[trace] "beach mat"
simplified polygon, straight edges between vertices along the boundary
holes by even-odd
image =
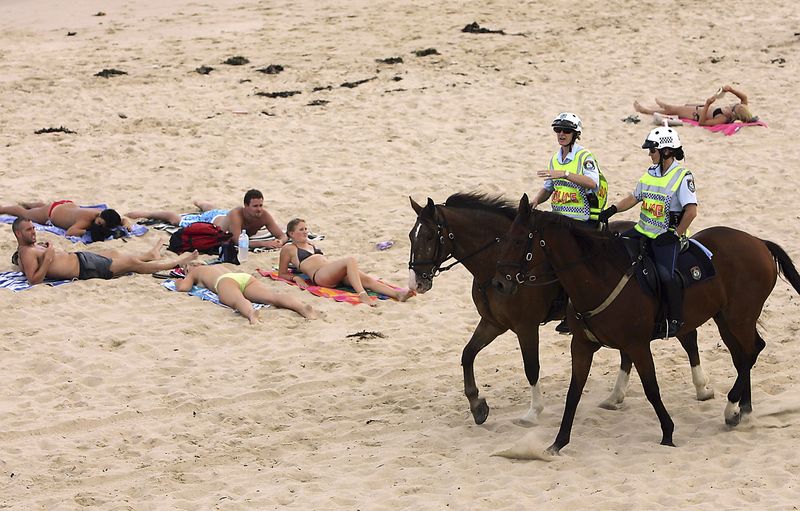
[[[221,302],[217,294],[206,288],[194,285],[188,294],[199,298],[205,301],[209,301],[226,308],[231,308]],[[176,291],[175,282],[174,280],[166,280],[160,285],[171,291]],[[272,305],[267,304],[253,303],[253,308],[257,310],[264,308],[268,308]]]
[[[713,132],[720,132],[727,136],[731,136],[739,132],[740,128],[751,126],[757,126],[768,127],[766,123],[762,121],[754,121],[756,122],[741,123],[741,122],[721,124],[710,126],[700,126],[703,128]],[[680,118],[680,121],[685,124],[693,126],[699,126],[699,122],[691,119]]]
[[[5,272],[0,272],[0,289],[8,289],[15,292],[23,291],[32,287],[24,273],[20,271],[7,271]],[[57,286],[72,282],[72,280],[46,280],[42,283],[51,286]]]
[[[93,242],[91,238],[91,234],[87,232],[83,235],[79,237],[66,235],[66,230],[55,226],[48,222],[48,224],[40,224],[32,222],[36,231],[45,231],[66,238],[74,243],[81,242],[85,244],[89,244]],[[142,236],[149,230],[146,226],[139,224],[134,224],[130,230],[122,227],[115,228],[113,231],[121,235],[116,237]],[[0,223],[12,224],[17,217],[9,215],[0,215]],[[107,204],[97,204],[99,205],[79,206],[82,208],[108,209]],[[114,239],[113,233],[107,240]]]
[[[316,296],[333,299],[338,302],[343,302],[355,305],[364,303],[360,301],[359,296],[354,289],[348,286],[342,286],[334,288],[312,285],[308,276],[299,272],[294,273],[304,279],[308,285],[307,291]],[[255,270],[261,275],[272,279],[278,281],[284,282],[294,286],[298,286],[295,282],[287,280],[279,276],[277,271],[271,271],[260,269]],[[371,291],[367,291],[371,297],[383,300],[389,299],[389,296]]]

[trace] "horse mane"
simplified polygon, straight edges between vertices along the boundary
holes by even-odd
[[[556,213],[538,210],[533,212],[533,223],[542,222],[547,226],[567,230],[574,235],[582,252],[588,252],[592,250],[594,246],[599,245],[606,248],[602,252],[609,256],[613,260],[619,259],[613,255],[617,253],[622,254],[626,253],[619,238],[613,233],[607,229],[599,230],[583,222]]]
[[[467,193],[457,193],[448,197],[444,205],[448,207],[487,211],[507,217],[509,220],[513,220],[517,214],[517,207],[501,195],[490,195],[485,193],[473,192]]]

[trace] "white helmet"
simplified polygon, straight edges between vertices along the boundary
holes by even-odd
[[[650,131],[650,132],[642,145],[643,150],[653,148],[657,149],[668,148],[677,149],[682,147],[677,131],[670,127],[657,127]]]
[[[560,127],[569,129],[574,131],[578,133],[582,133],[582,121],[576,114],[568,112],[562,112],[551,122],[551,127]]]

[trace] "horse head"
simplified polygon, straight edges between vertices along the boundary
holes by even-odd
[[[497,271],[491,283],[495,289],[504,294],[514,294],[520,285],[532,284],[537,280],[537,276],[530,273],[534,263],[534,233],[531,224],[536,214],[530,204],[527,194],[524,194],[520,200],[516,216],[500,247],[500,256],[497,262]]]
[[[411,243],[409,265],[409,288],[421,294],[431,289],[433,278],[439,273],[441,264],[451,257],[453,234],[448,229],[445,218],[438,210],[432,199],[428,198],[425,207],[421,206],[409,197],[412,207],[417,214],[417,220],[408,235]]]

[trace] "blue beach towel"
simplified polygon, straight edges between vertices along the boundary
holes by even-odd
[[[198,297],[205,301],[209,301],[226,308],[231,308],[220,302],[218,295],[212,291],[211,291],[206,288],[194,285],[188,294]],[[161,285],[171,291],[176,291],[174,280],[165,280]],[[253,303],[253,308],[257,310],[263,308],[267,308],[271,306],[268,304]]]
[[[91,235],[88,231],[82,236],[78,237],[74,236],[67,236],[65,230],[55,226],[50,223],[44,225],[33,222],[34,227],[38,231],[46,231],[63,237],[75,243],[80,242],[87,244],[92,243]],[[142,236],[148,231],[147,227],[135,223],[130,230],[122,227],[115,228],[114,231],[122,232],[122,237],[138,236]],[[13,223],[16,217],[9,215],[0,215],[0,222],[8,224]],[[108,209],[107,204],[97,204],[99,205],[79,206],[85,208]],[[108,238],[106,239],[113,239],[113,235]]]
[[[34,287],[29,282],[23,272],[19,271],[8,271],[4,272],[0,272],[0,289],[9,289],[16,292],[25,290]],[[56,286],[72,282],[71,280],[46,280],[42,283],[52,286]]]

